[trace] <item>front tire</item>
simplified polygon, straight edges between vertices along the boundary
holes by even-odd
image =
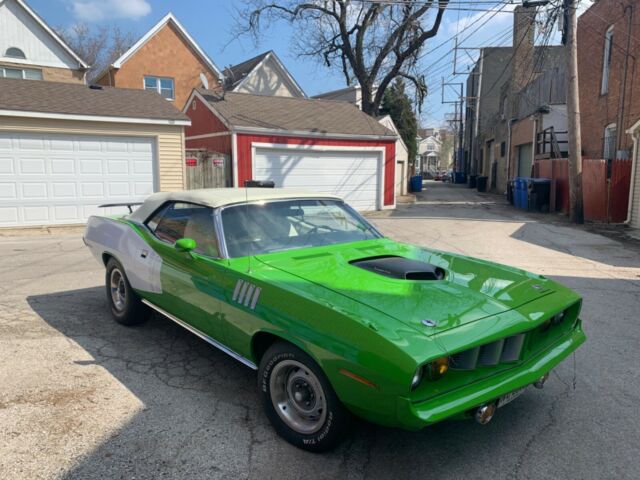
[[[142,323],[148,319],[149,315],[149,309],[143,304],[130,285],[122,266],[116,259],[110,258],[106,266],[106,274],[105,278],[107,299],[112,316],[117,323],[127,326],[132,326]]]
[[[276,431],[280,436],[298,448],[314,452],[321,452],[334,448],[343,438],[350,423],[350,415],[338,398],[323,372],[313,359],[296,347],[287,343],[276,343],[270,347],[261,359],[258,378],[259,387],[265,412]]]

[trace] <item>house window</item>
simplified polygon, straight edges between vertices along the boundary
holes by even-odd
[[[605,128],[604,135],[604,146],[603,151],[604,159],[609,160],[614,159],[616,155],[617,137],[617,128],[616,124],[610,124]]]
[[[161,95],[168,100],[174,100],[174,82],[172,78],[167,78],[144,76],[144,90],[151,90],[155,91]]]
[[[43,80],[42,70],[36,69],[24,69],[18,68],[0,67],[0,77],[13,78],[20,79]]]
[[[607,31],[605,35],[603,66],[601,88],[601,95],[608,94],[610,69],[612,56],[613,40],[613,25]]]
[[[16,47],[10,47],[6,50],[5,55],[7,57],[19,59],[26,59],[24,52],[20,49]]]
[[[500,147],[500,155],[501,157],[505,157],[506,153],[506,142],[501,142]]]
[[[425,149],[429,152],[431,152],[435,150],[435,147],[433,143],[427,143],[427,148]]]

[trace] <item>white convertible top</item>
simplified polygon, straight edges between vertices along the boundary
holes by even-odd
[[[209,206],[215,208],[235,204],[264,201],[292,199],[302,199],[311,198],[341,200],[338,196],[327,194],[321,194],[301,189],[277,188],[212,188],[208,189],[200,189],[171,192],[162,192],[153,194],[147,198],[141,206],[128,216],[131,220],[143,222],[166,201],[179,201]]]

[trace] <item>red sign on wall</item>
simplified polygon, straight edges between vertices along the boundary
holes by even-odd
[[[186,158],[185,161],[186,166],[189,167],[196,167],[197,165],[197,158]]]

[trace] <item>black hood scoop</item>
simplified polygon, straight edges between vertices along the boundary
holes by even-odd
[[[428,281],[444,279],[446,274],[445,270],[441,268],[428,263],[397,256],[379,256],[350,261],[351,265],[388,277],[393,278],[407,280],[423,280]]]

